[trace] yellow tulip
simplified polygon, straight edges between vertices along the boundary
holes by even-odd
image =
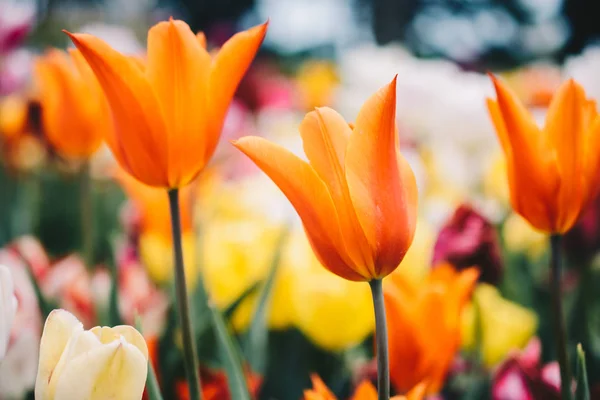
[[[528,222],[517,214],[513,212],[506,220],[503,227],[502,235],[506,249],[512,252],[525,254],[530,258],[534,260],[538,259],[547,251],[547,236],[531,227]]]
[[[339,351],[358,344],[364,340],[374,329],[373,305],[368,285],[342,279],[322,267],[311,249],[306,236],[299,232],[294,240],[298,240],[295,259],[298,264],[290,269],[290,273],[294,275],[291,296],[294,324],[313,342],[319,346],[331,351]]]
[[[463,312],[462,342],[463,348],[472,349],[475,344],[475,329],[476,317],[480,317],[481,337],[481,347],[483,359],[486,366],[492,367],[504,359],[511,350],[524,348],[536,331],[538,321],[535,313],[517,304],[502,298],[498,290],[490,284],[480,284],[474,292],[474,301],[479,309],[477,314],[472,302]]]
[[[402,275],[413,283],[417,284],[425,280],[431,268],[431,263],[435,241],[436,233],[431,225],[424,219],[418,220],[414,238],[412,243],[398,269],[397,274]]]
[[[171,241],[165,240],[163,236],[148,232],[145,232],[140,235],[139,242],[139,249],[142,262],[145,267],[150,278],[155,282],[159,284],[166,284],[172,280],[174,271],[173,258],[173,247]],[[193,232],[187,232],[182,234],[182,243],[184,259],[184,265],[186,276],[186,283],[189,289],[193,289],[197,281],[198,273],[195,248],[196,242],[195,236]]]
[[[35,398],[39,400],[101,400],[105,399],[124,400],[141,399],[147,375],[148,351],[146,343],[140,333],[131,326],[95,327],[88,331],[84,330],[82,324],[71,313],[59,309],[51,312],[46,321],[40,344],[40,357],[35,389]]]

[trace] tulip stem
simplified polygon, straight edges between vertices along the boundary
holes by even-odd
[[[389,400],[390,396],[390,384],[389,363],[388,338],[384,298],[383,291],[382,279],[374,279],[369,282],[372,294],[375,316],[376,328],[375,326],[376,344],[378,381],[378,400]]]
[[[189,300],[187,290],[184,266],[183,253],[181,237],[181,226],[178,189],[172,189],[168,190],[171,219],[174,255],[175,277],[175,288],[176,302],[180,325],[182,332],[185,367],[189,390],[190,400],[199,400],[202,398],[196,349],[190,315]]]
[[[562,236],[555,234],[550,236],[551,258],[551,277],[552,309],[554,328],[554,332],[557,349],[561,380],[561,391],[563,400],[571,400],[572,396],[571,389],[571,374],[567,348],[567,335],[562,304],[561,287],[561,256]]]
[[[89,162],[85,162],[81,167],[80,176],[80,201],[81,223],[81,232],[83,255],[85,263],[88,268],[92,268],[94,261],[94,217],[92,185]]]

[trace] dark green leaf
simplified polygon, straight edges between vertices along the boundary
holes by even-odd
[[[228,329],[224,318],[220,311],[215,306],[210,306],[211,315],[214,329],[221,352],[222,362],[228,378],[228,382],[231,398],[238,400],[251,400],[242,366],[242,362],[238,346]]]
[[[268,341],[268,335],[267,312],[275,279],[280,262],[283,246],[290,230],[286,227],[281,233],[277,243],[271,264],[268,276],[262,287],[253,318],[244,341],[244,352],[253,370],[261,375],[264,374],[266,365]]]

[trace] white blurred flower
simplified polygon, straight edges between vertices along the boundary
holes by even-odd
[[[39,353],[39,334],[30,329],[25,329],[15,336],[4,359],[0,363],[0,398],[5,399],[22,399],[32,389],[36,378]]]
[[[0,265],[0,360],[2,360],[5,356],[9,341],[11,328],[15,317],[17,306],[17,300],[14,293],[14,285],[11,273],[6,265]]]
[[[78,31],[84,33],[90,34],[101,39],[114,49],[124,54],[133,55],[143,54],[144,49],[132,30],[121,26],[110,25],[102,23],[91,23],[80,28]],[[70,40],[69,43],[71,45]]]
[[[600,46],[595,45],[587,48],[579,55],[569,58],[565,63],[563,73],[565,78],[573,78],[583,86],[588,96],[595,99],[600,99],[600,74],[597,73],[600,69]]]

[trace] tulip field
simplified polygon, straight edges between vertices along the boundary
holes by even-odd
[[[358,22],[351,32],[342,29],[355,4],[282,0],[287,9],[268,1],[253,0],[243,15],[232,16],[216,6],[133,1],[68,2],[0,0],[0,400],[185,400],[600,400],[600,196],[600,48],[592,43],[579,52],[564,52],[579,32],[574,22],[564,41],[551,46],[549,30],[542,44],[521,32],[521,51],[531,44],[534,56],[474,53],[475,41],[449,42],[436,54],[419,24],[430,18],[442,25],[444,13],[416,15],[403,36],[384,44],[382,14],[373,13],[373,26]],[[486,27],[509,26],[496,8]],[[499,47],[501,33],[490,36]]]

